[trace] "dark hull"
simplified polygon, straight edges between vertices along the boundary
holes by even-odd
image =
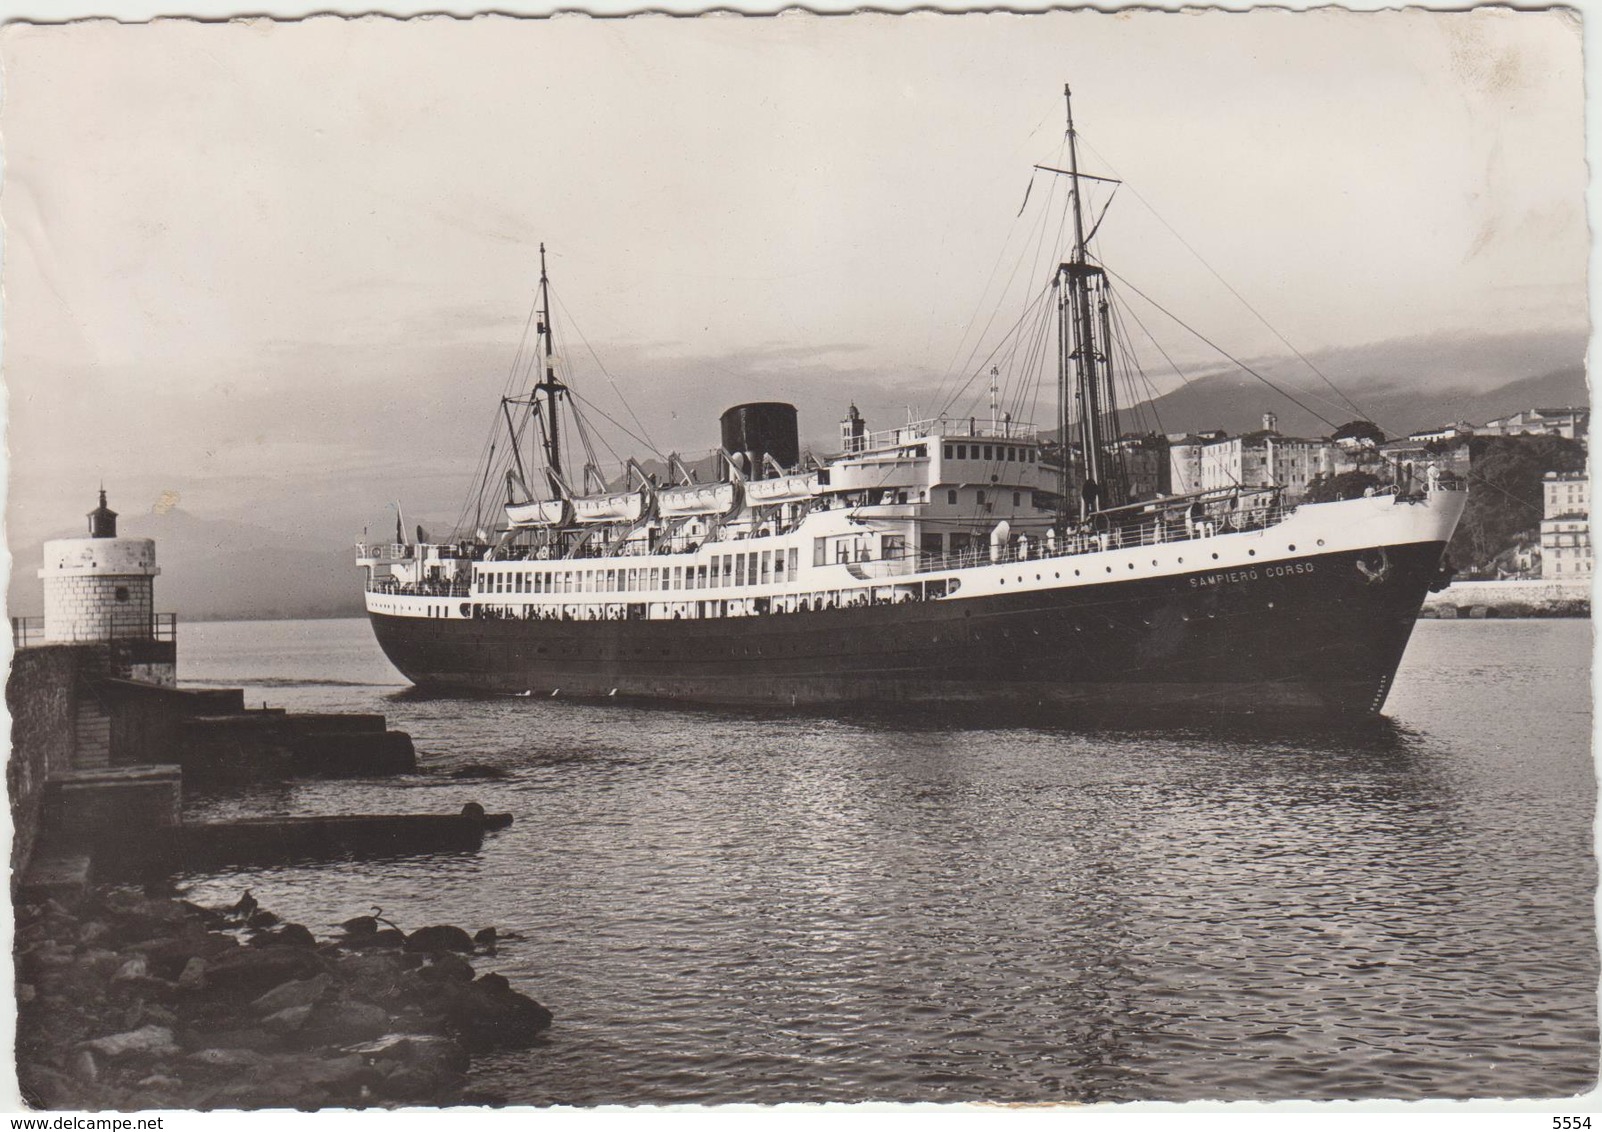
[[[1112,709],[1127,715],[1172,710],[1194,714],[1303,712],[1359,717],[1380,711],[1445,546],[1432,542],[1307,558],[1301,572],[1260,569],[1191,574],[1013,594],[737,618],[593,621],[413,618],[371,614],[377,640],[396,667],[422,688],[587,697],[612,695],[727,704],[975,704],[1058,708],[1066,718]]]

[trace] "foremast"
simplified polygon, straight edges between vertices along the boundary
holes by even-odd
[[[538,314],[538,334],[544,370],[542,380],[534,386],[534,393],[545,395],[545,415],[544,444],[548,469],[553,479],[553,488],[559,489],[562,474],[560,429],[558,407],[559,398],[567,393],[567,387],[557,377],[549,294],[545,244],[540,243],[540,308]]]

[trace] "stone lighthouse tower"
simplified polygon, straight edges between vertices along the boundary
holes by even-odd
[[[117,538],[117,513],[109,509],[104,488],[100,490],[98,507],[88,514],[89,537],[47,541],[44,546],[43,566],[39,571],[44,593],[44,638],[46,643],[79,643],[106,642],[115,644],[113,668],[126,668],[126,676],[169,685],[175,682],[174,655],[171,638],[158,643],[152,583],[159,572],[152,538]]]

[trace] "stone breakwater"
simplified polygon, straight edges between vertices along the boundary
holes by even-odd
[[[95,889],[73,910],[51,900],[17,908],[15,947],[18,1009],[17,1068],[22,1097],[35,1108],[83,1110],[313,1108],[494,1103],[497,1098],[470,1093],[467,1072],[474,1053],[529,1044],[551,1025],[551,1013],[496,973],[477,974],[471,957],[494,954],[498,936],[492,927],[473,935],[458,927],[437,924],[406,933],[376,916],[354,917],[332,939],[319,940],[304,925],[282,923],[247,895],[231,909],[213,909],[124,889]]]
[[[1420,616],[1444,619],[1469,618],[1521,618],[1588,617],[1590,613],[1591,581],[1587,578],[1568,580],[1457,580],[1440,592],[1430,594],[1425,600]]]

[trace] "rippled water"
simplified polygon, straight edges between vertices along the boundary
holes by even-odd
[[[321,930],[376,903],[405,927],[443,921],[519,932],[495,965],[557,1013],[545,1045],[476,1062],[476,1082],[514,1103],[1223,1099],[1550,1096],[1584,1092],[1596,1083],[1598,950],[1592,909],[1594,776],[1589,744],[1589,622],[1421,622],[1382,724],[1356,733],[1306,736],[1244,731],[1070,731],[1040,726],[650,709],[523,698],[429,698],[404,690],[360,621],[187,625],[179,648],[184,680],[246,685],[250,699],[298,709],[380,710],[415,736],[428,774],[388,781],[296,784],[253,795],[192,800],[194,817],[250,812],[451,812],[470,799],[517,816],[477,854],[254,870],[186,879],[198,900],[230,900],[247,886],[268,906]],[[505,780],[449,778],[467,763],[505,769]]]

